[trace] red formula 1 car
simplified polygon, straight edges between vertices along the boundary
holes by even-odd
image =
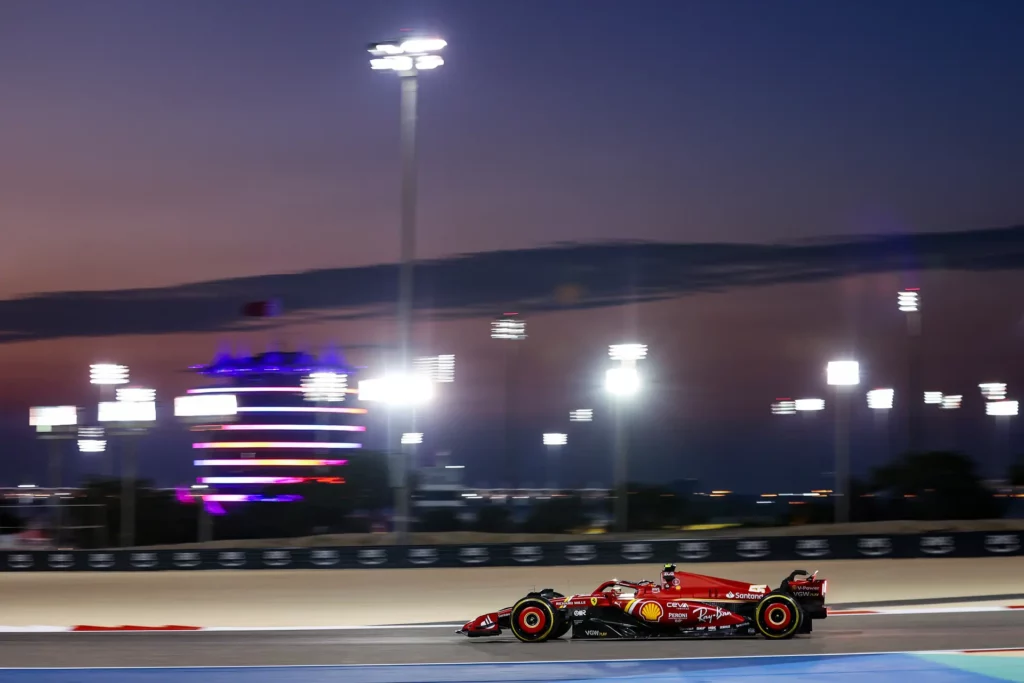
[[[811,632],[813,620],[826,618],[825,597],[828,582],[802,570],[793,571],[774,591],[767,586],[677,571],[675,565],[665,565],[661,583],[612,580],[602,584],[590,594],[564,596],[550,589],[530,593],[511,607],[481,616],[467,623],[458,633],[471,637],[499,636],[507,628],[520,641],[534,643],[560,637],[571,631],[574,639],[637,639],[694,637],[763,636],[770,639],[784,639]]]

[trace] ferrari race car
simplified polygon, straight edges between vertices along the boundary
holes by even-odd
[[[510,607],[483,615],[467,623],[456,633],[472,637],[499,636],[507,629],[520,641],[534,643],[562,637],[571,631],[573,639],[643,639],[660,638],[762,636],[769,639],[785,639],[812,632],[813,620],[826,618],[825,596],[828,582],[802,570],[793,571],[774,591],[767,586],[677,571],[674,565],[666,565],[660,584],[649,581],[632,582],[613,579],[598,586],[592,593],[565,596],[550,589],[530,593]]]

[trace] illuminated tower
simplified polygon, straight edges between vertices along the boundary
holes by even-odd
[[[363,446],[365,408],[358,406],[353,378],[356,369],[346,364],[337,352],[327,352],[318,357],[307,353],[270,351],[259,355],[234,357],[229,354],[219,355],[211,364],[191,367],[195,372],[214,381],[210,385],[189,390],[189,396],[236,396],[237,412],[231,420],[192,425],[197,437],[193,445],[198,484],[209,485],[215,501],[228,503],[249,501],[282,502],[301,499],[294,485],[313,482],[342,484],[346,454]],[[289,492],[282,495],[280,487],[287,485]]]

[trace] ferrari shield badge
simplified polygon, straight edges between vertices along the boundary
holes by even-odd
[[[596,597],[591,597],[591,604],[592,606],[596,606],[598,602],[598,598]]]

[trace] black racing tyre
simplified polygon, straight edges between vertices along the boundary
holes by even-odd
[[[787,594],[773,592],[765,596],[757,605],[754,618],[756,629],[768,639],[788,639],[800,632],[805,616],[799,605],[793,597]]]
[[[556,614],[557,618],[557,624],[551,636],[552,639],[558,639],[565,635],[570,630],[572,623],[567,619],[564,616]]]
[[[511,632],[519,641],[532,643],[543,642],[552,638],[559,626],[559,616],[549,601],[539,596],[528,596],[517,602],[512,609],[509,620]]]

